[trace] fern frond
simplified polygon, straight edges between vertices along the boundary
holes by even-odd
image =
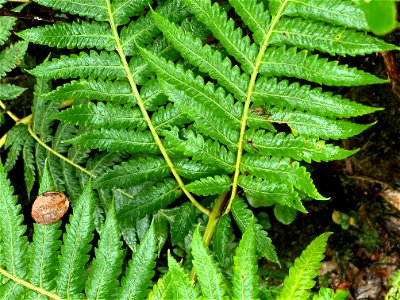
[[[47,25],[43,27],[30,28],[17,33],[17,35],[25,40],[36,44],[47,45],[51,47],[74,49],[75,48],[81,49],[85,48],[112,51],[115,47],[115,40],[109,26],[105,23],[91,22],[92,23],[87,22],[77,23],[78,22],[66,23],[61,22],[51,25]]]
[[[198,292],[196,288],[191,284],[189,277],[184,271],[181,267],[172,256],[168,251],[168,267],[171,274],[172,288],[174,292],[175,297],[179,299],[198,299]]]
[[[132,259],[129,262],[125,277],[122,278],[121,287],[117,298],[122,300],[127,299],[144,299],[148,292],[147,290],[151,283],[151,279],[155,273],[152,269],[155,267],[156,249],[157,251],[156,242],[156,238],[154,230],[154,224],[152,223],[140,245],[133,255]]]
[[[75,14],[81,16],[86,16],[94,19],[98,21],[108,21],[109,19],[108,11],[106,2],[102,0],[94,0],[89,2],[84,0],[65,0],[61,1],[57,0],[35,0],[35,2],[48,7],[51,7],[56,10],[60,10],[71,14]]]
[[[58,259],[61,242],[59,238],[62,232],[59,229],[62,221],[59,221],[53,224],[45,225],[35,223],[34,226],[33,242],[31,245],[31,251],[29,271],[29,282],[38,287],[48,290],[54,290],[56,283],[54,279],[57,274]],[[46,162],[43,170],[43,174],[40,181],[39,194],[49,191],[55,190],[54,183],[52,180]],[[33,298],[38,297],[37,293],[32,291],[28,294]]]
[[[204,178],[194,181],[186,185],[188,190],[196,195],[201,195],[206,196],[210,195],[221,194],[230,190],[231,186],[231,180],[229,176],[225,175],[220,175],[222,176],[216,175],[218,176]]]
[[[234,94],[238,100],[244,101],[246,97],[246,90],[249,80],[249,76],[242,74],[237,66],[233,67],[229,58],[222,59],[221,53],[218,51],[213,51],[209,45],[203,46],[200,39],[196,39],[189,33],[185,31],[155,12],[153,16],[158,27],[177,50],[179,50],[183,57],[189,60],[193,65],[198,66],[201,71],[206,72],[213,78],[215,79],[230,92]]]
[[[321,58],[317,55],[309,55],[308,50],[303,50],[299,51],[294,47],[288,49],[284,46],[278,48],[270,47],[265,53],[260,69],[260,73],[269,76],[281,76],[294,77],[307,80],[313,82],[330,86],[353,86],[384,83],[389,81],[385,79],[381,79],[373,75],[360,70],[343,65],[339,65],[337,61],[329,61],[325,58]]]
[[[166,218],[170,225],[171,239],[172,244],[175,245],[184,241],[185,237],[189,234],[189,232],[193,225],[196,216],[196,212],[194,206],[190,203],[186,202],[179,207],[167,210],[162,210],[160,214],[168,216]]]
[[[334,55],[338,54],[342,56],[351,55],[349,56],[363,55],[371,53],[398,49],[397,46],[387,43],[366,33],[335,26],[321,22],[317,22],[310,20],[305,20],[301,18],[282,18],[274,29],[274,33],[271,38],[271,44],[278,46],[285,44],[307,49],[312,51],[317,50]]]
[[[260,3],[255,0],[229,0],[229,2],[234,8],[236,13],[241,17],[243,22],[248,26],[252,33],[252,37],[258,45],[262,45],[267,35],[270,22],[270,17],[269,13],[265,11],[263,2]]]
[[[172,130],[164,133],[166,140],[179,150],[183,152],[184,154],[192,157],[192,159],[201,161],[205,164],[214,165],[228,172],[232,172],[234,168],[235,158],[233,152],[227,151],[225,147],[214,141],[210,140],[205,140],[203,136],[199,134],[196,135],[194,132],[189,130],[185,132],[185,140],[180,139],[178,130],[175,128]]]
[[[224,283],[224,279],[222,275],[218,270],[217,266],[209,252],[209,249],[205,246],[201,236],[199,232],[199,228],[198,226],[193,235],[192,242],[192,249],[193,261],[194,269],[198,278],[201,288],[204,299],[223,299],[226,293],[226,287]]]
[[[87,148],[111,151],[126,151],[129,153],[136,153],[140,152],[145,153],[158,153],[159,150],[150,132],[149,131],[117,130],[112,129],[108,130],[103,128],[100,130],[94,130],[84,133],[65,142],[69,143]]]
[[[272,262],[279,264],[279,262],[277,254],[271,240],[268,236],[267,232],[262,229],[262,225],[256,223],[254,226],[256,238],[256,247],[257,253],[261,256],[266,258]],[[232,214],[238,226],[242,233],[244,232],[254,218],[255,218],[251,210],[249,210],[243,199],[237,197],[233,202],[232,207]]]
[[[297,161],[292,162],[287,158],[280,159],[273,157],[269,158],[264,156],[245,154],[242,160],[242,172],[248,172],[252,175],[260,177],[279,184],[289,184],[304,192],[309,196],[317,200],[326,200],[326,198],[319,194],[308,173],[305,167],[300,166]]]
[[[271,115],[267,118],[269,122],[281,124],[287,124],[295,135],[301,134],[302,135],[316,138],[329,139],[334,139],[334,140],[347,138],[359,134],[377,122],[366,124],[358,124],[347,121],[321,117],[317,115],[309,114],[298,111],[279,110],[275,108],[271,110]]]
[[[0,100],[9,100],[17,98],[20,95],[26,90],[26,88],[20,87],[12,84],[6,83],[0,83]]]
[[[21,210],[21,205],[17,204],[17,197],[13,195],[14,191],[12,187],[2,164],[0,160],[0,207],[2,208],[0,214],[0,237],[2,262],[3,262],[6,270],[10,273],[19,278],[25,279],[28,274],[28,262],[26,258],[28,254],[28,244],[27,237],[24,235],[26,231],[26,226],[22,226],[23,216],[20,212]],[[17,298],[20,297],[24,290],[21,286],[9,280],[8,284],[3,284],[0,288],[0,295],[5,295],[12,291],[12,295]]]
[[[130,21],[130,17],[135,16],[143,12],[144,8],[153,3],[153,0],[114,0],[111,6],[112,12],[112,16],[117,26],[118,25],[123,25]]]
[[[259,151],[261,153],[266,156],[283,157],[290,157],[296,160],[303,160],[309,163],[313,160],[318,162],[322,161],[341,160],[357,152],[359,150],[347,150],[330,144],[326,144],[325,141],[308,138],[301,136],[296,137],[291,134],[286,134],[282,132],[275,135],[270,132],[266,132],[262,130],[248,130],[245,135],[245,138],[248,142],[244,145],[244,149],[249,153],[253,154]]]
[[[142,49],[145,58],[149,65],[156,71],[158,78],[164,79],[169,85],[173,85],[176,90],[182,91],[189,96],[192,100],[187,103],[179,102],[179,99],[171,98],[182,111],[185,112],[184,105],[192,105],[204,110],[205,105],[206,107],[216,117],[222,118],[234,129],[239,129],[240,117],[243,112],[243,106],[239,103],[234,104],[233,98],[225,93],[220,87],[216,89],[212,83],[204,84],[204,80],[200,76],[196,77],[194,75],[190,70],[185,72],[182,66],[171,63],[167,63],[167,61],[158,57],[152,53]],[[190,110],[189,116],[196,120],[195,110]]]
[[[310,19],[323,21],[337,25],[356,29],[364,31],[368,31],[369,27],[366,21],[363,11],[352,2],[350,1],[336,1],[314,0],[312,2],[305,0],[301,0],[297,1],[289,1],[286,6],[283,13],[289,16],[300,16],[306,19]],[[277,2],[270,6],[270,10],[275,13],[278,8],[274,6]]]
[[[283,182],[278,183],[273,181],[260,179],[252,176],[240,175],[238,180],[238,184],[244,189],[246,195],[250,195],[262,198],[261,199],[257,198],[258,202],[254,202],[254,200],[248,200],[252,207],[257,207],[268,206],[271,202],[280,204],[295,208],[300,211],[307,212],[303,205],[301,201],[300,197],[290,184],[286,184]],[[264,199],[265,203],[262,203]]]
[[[24,41],[20,41],[10,45],[9,47],[4,50],[0,52],[0,78],[4,77],[5,76],[7,72],[11,71],[13,69],[22,62],[23,58],[28,47],[28,43]]]
[[[224,266],[226,256],[228,252],[228,248],[230,236],[232,231],[231,226],[231,217],[228,215],[224,215],[219,219],[215,229],[215,231],[212,243],[212,248],[220,264]]]
[[[92,79],[97,78],[101,80],[108,79],[121,79],[125,77],[125,71],[123,66],[117,53],[113,52],[103,52],[98,53],[92,49],[89,54],[82,52],[78,55],[74,54],[70,56],[62,56],[58,59],[54,59],[49,62],[45,62],[29,71],[29,73],[37,77],[43,77],[56,79],[63,78],[86,78],[88,77]]]
[[[131,88],[128,82],[122,81],[97,81],[88,79],[88,80],[72,81],[59,87],[51,92],[44,95],[45,98],[52,101],[57,100],[80,99],[84,98],[91,100],[108,101],[123,104],[129,104],[134,105],[137,100],[133,97]]]
[[[10,16],[2,16],[0,19],[0,46],[4,45],[11,33],[12,29],[15,24],[17,20],[17,18]]]
[[[123,51],[125,55],[130,56],[139,53],[137,46],[141,47],[152,42],[154,37],[156,37],[160,32],[155,23],[151,13],[149,13],[139,18],[136,22],[131,21],[128,25],[121,30],[121,35],[120,35]],[[187,6],[183,5],[182,0],[169,0],[163,5],[158,5],[155,11],[169,19],[169,20],[178,22],[183,20],[189,13]]]
[[[165,207],[180,197],[181,193],[182,193],[178,186],[177,182],[171,179],[163,180],[165,181],[154,186],[149,187],[137,193],[131,201],[122,207],[118,213],[120,217],[119,219],[123,219],[129,221],[135,221],[147,215],[153,214],[155,212],[159,209]]]
[[[252,220],[243,234],[242,238],[236,251],[236,255],[234,256],[233,293],[235,299],[257,299],[259,296],[258,285],[259,287],[259,276],[257,275],[258,265],[256,250],[255,222]]]
[[[148,300],[172,299],[173,299],[172,287],[173,283],[172,279],[171,272],[168,272],[161,277],[153,287],[152,291],[150,291],[148,298]]]
[[[30,138],[27,138],[23,146],[22,151],[22,155],[24,166],[24,178],[28,196],[28,198],[33,187],[35,180],[35,168],[36,170],[33,151],[35,145],[35,141],[32,137],[28,137]]]
[[[92,187],[90,181],[85,187],[74,208],[73,214],[70,218],[70,224],[66,224],[66,232],[63,237],[63,245],[61,248],[61,254],[60,265],[58,270],[58,274],[56,278],[57,286],[56,290],[59,295],[64,298],[69,298],[83,292],[87,274],[81,271],[85,269],[85,265],[89,259],[88,253],[91,248],[90,242],[93,240],[94,220],[93,213],[94,207]]]
[[[168,99],[166,95],[164,95],[159,84],[157,79],[153,78],[154,79],[147,80],[145,84],[141,87],[140,93],[141,97],[142,97],[145,108],[149,111],[153,111],[158,110],[159,106],[163,105],[168,102]]]
[[[366,106],[343,98],[339,95],[334,95],[330,92],[323,92],[321,88],[312,88],[308,85],[300,85],[298,82],[290,83],[286,80],[278,82],[276,78],[268,80],[266,77],[260,77],[256,82],[254,91],[252,97],[254,107],[266,105],[275,106],[281,108],[288,108],[292,109],[305,110],[312,113],[323,116],[338,117],[349,117],[362,115],[371,113],[382,109]]]
[[[289,274],[284,281],[283,286],[277,299],[279,300],[292,299],[308,299],[310,295],[310,290],[315,284],[313,278],[317,276],[321,263],[320,261],[324,258],[324,253],[328,237],[333,233],[328,232],[321,235],[314,240],[310,244],[295,261],[293,266],[289,270]]]
[[[163,158],[159,156],[149,156],[145,157],[139,157],[123,163],[115,167],[96,179],[95,186],[99,188],[125,188],[136,185],[145,181],[158,181],[163,179],[169,175],[171,171]]]
[[[221,10],[217,3],[211,6],[210,0],[184,0],[185,3],[201,22],[207,26],[228,52],[231,55],[241,64],[244,70],[248,75],[252,72],[258,51],[258,47],[254,44],[252,44],[248,36],[243,37],[243,33],[240,27],[235,29],[235,23],[232,19],[228,19],[226,12]]]
[[[196,161],[183,158],[183,159],[174,160],[174,164],[179,174],[184,178],[190,179],[192,180],[196,180],[201,178],[210,176],[214,174],[220,173],[220,168],[210,164],[205,164]]]
[[[122,242],[120,241],[121,235],[118,225],[115,212],[114,203],[112,203],[107,214],[105,223],[100,235],[100,240],[98,246],[95,250],[95,258],[93,261],[91,271],[85,287],[86,296],[90,299],[109,299],[115,296],[119,283],[118,280],[122,270],[123,256],[123,251],[121,250]]]
[[[62,111],[54,116],[57,119],[71,124],[96,128],[122,129],[123,128],[136,128],[143,131],[146,127],[146,124],[140,112],[139,108],[133,108],[129,106],[123,106],[112,103],[106,103],[98,102],[97,105],[91,102],[90,102],[72,106],[71,108]]]
[[[171,103],[164,107],[162,105],[159,110],[153,113],[151,117],[151,120],[155,128],[158,129],[170,128],[176,126],[180,128],[185,124],[189,122],[188,118],[183,114],[180,111],[176,106]]]
[[[26,141],[29,137],[29,134],[27,130],[26,126],[21,124],[13,127],[8,131],[6,140],[4,145],[7,150],[9,148],[6,161],[4,165],[4,169],[8,172],[13,168]]]

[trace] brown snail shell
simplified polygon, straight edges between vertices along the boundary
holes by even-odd
[[[52,224],[56,222],[62,218],[68,210],[69,206],[69,200],[67,196],[63,193],[55,191],[49,191],[44,193],[37,197],[32,206],[31,216],[37,223],[42,224]]]

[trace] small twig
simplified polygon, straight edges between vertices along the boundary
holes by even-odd
[[[384,189],[388,188],[392,189],[391,185],[387,183],[377,179],[370,177],[362,175],[348,175],[347,178],[359,180],[361,180],[373,183],[380,184]]]

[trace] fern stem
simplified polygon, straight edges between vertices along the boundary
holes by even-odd
[[[180,188],[189,199],[195,207],[205,214],[210,215],[210,211],[201,205],[186,188],[182,180],[170,158],[157,132],[144,105],[144,101],[141,97],[133,78],[133,75],[130,68],[123,50],[120,40],[118,32],[117,27],[114,20],[110,0],[106,0],[109,16],[110,25],[113,32],[114,38],[116,42],[116,49],[119,55],[124,67],[127,77],[144,119],[146,122],[156,143],[160,150],[160,151],[164,158]]]
[[[203,235],[203,240],[205,244],[207,247],[209,246],[214,233],[218,221],[222,213],[222,212],[227,200],[227,193],[222,193],[217,199],[214,205],[211,213],[209,216],[205,231]],[[190,279],[192,283],[194,283],[196,279],[196,275],[194,271],[194,269],[192,269],[190,275]]]
[[[51,153],[56,156],[70,164],[76,168],[94,178],[95,178],[95,175],[90,172],[83,167],[70,160],[69,159],[53,149],[41,140],[33,131],[31,122],[27,124],[29,134],[43,147]]]
[[[272,19],[268,32],[262,45],[257,56],[251,76],[247,92],[247,96],[245,102],[243,114],[241,122],[240,135],[238,145],[237,157],[235,167],[235,169],[232,186],[232,192],[226,209],[224,215],[229,213],[231,209],[232,204],[237,192],[238,180],[240,173],[240,167],[243,154],[243,147],[244,137],[247,125],[247,121],[249,112],[249,108],[251,103],[251,97],[254,90],[255,83],[257,78],[259,69],[265,52],[269,43],[273,30],[283,13],[284,8],[289,0],[284,0],[281,4],[279,9],[276,15]]]
[[[57,295],[50,292],[46,290],[35,286],[30,283],[11,274],[4,270],[5,269],[0,268],[0,273],[21,285],[25,286],[25,287],[35,291],[52,299],[61,300],[63,299]]]
[[[10,111],[6,109],[6,105],[3,103],[4,102],[0,100],[0,107],[16,122],[14,123],[18,123],[20,120],[17,116]]]

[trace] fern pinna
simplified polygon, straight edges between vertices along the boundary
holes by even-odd
[[[82,17],[71,23],[60,23],[25,30],[17,34],[27,41],[54,47],[86,50],[49,60],[29,71],[38,78],[31,125],[27,129],[39,143],[35,146],[36,162],[40,170],[45,157],[49,157],[49,168],[58,190],[66,190],[72,199],[76,199],[91,176],[96,190],[95,214],[97,227],[101,227],[104,210],[108,208],[113,196],[125,240],[133,247],[135,238],[131,233],[135,223],[147,216],[158,212],[184,196],[199,210],[210,217],[203,237],[208,245],[216,227],[219,233],[225,233],[231,218],[222,218],[221,224],[216,224],[222,213],[227,217],[230,212],[243,232],[253,217],[247,206],[260,207],[275,205],[275,211],[284,215],[306,210],[301,200],[308,198],[323,200],[327,198],[318,193],[308,171],[300,162],[323,161],[342,159],[358,151],[343,149],[328,142],[359,134],[372,124],[357,124],[346,119],[379,110],[359,104],[324,90],[320,86],[353,86],[383,83],[388,81],[340,63],[329,56],[354,56],[398,48],[366,33],[368,28],[361,10],[351,1],[297,0],[272,0],[268,1],[240,0],[212,4],[210,0],[168,0],[162,3],[138,0],[77,0],[73,1],[35,0],[40,4]],[[172,211],[184,213],[184,218],[157,216],[171,224],[174,242],[183,241],[195,216],[192,207],[184,204]],[[256,223],[257,250],[259,254],[278,264],[278,259],[266,232]],[[50,79],[74,79],[51,91]],[[56,131],[52,133],[54,118],[60,121]],[[216,198],[213,207],[209,207],[209,196]],[[245,209],[246,214],[235,213],[235,209]],[[31,161],[26,168],[31,170],[36,163]]]

